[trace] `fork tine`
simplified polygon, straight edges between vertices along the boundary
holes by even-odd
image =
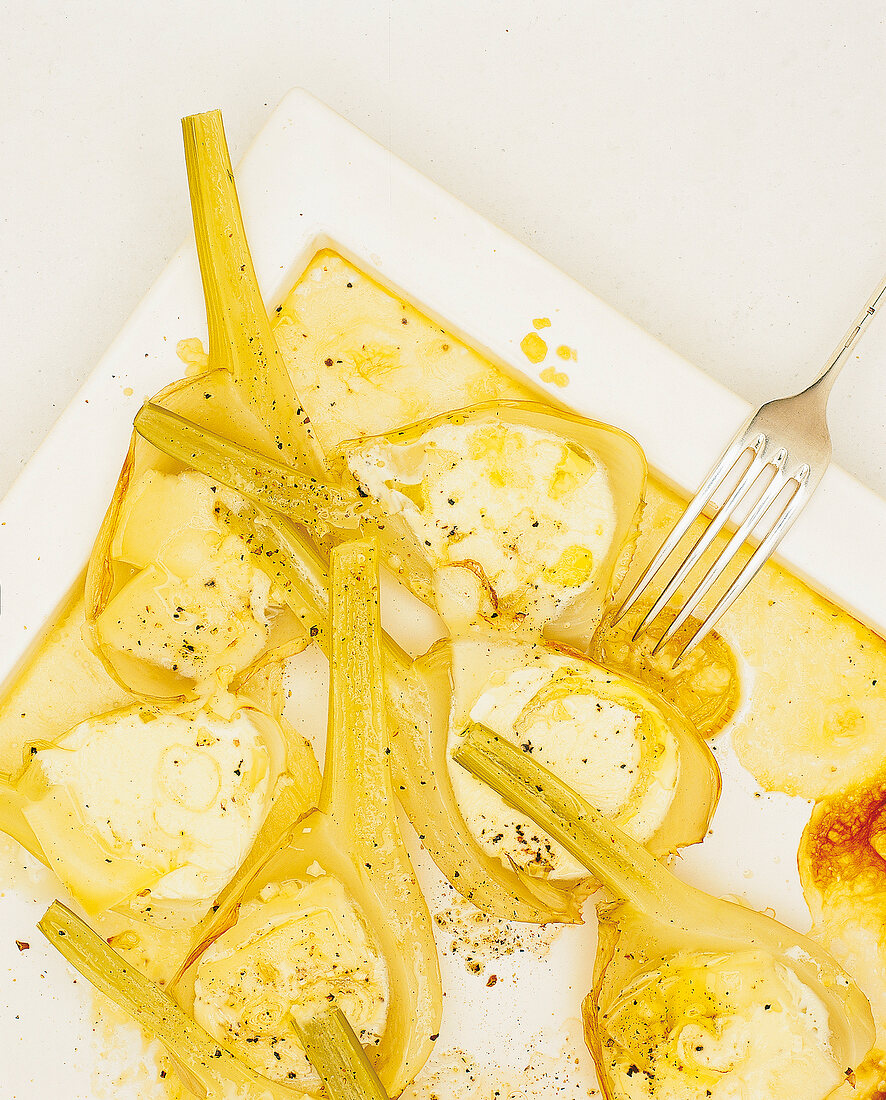
[[[787,451],[783,448],[770,460],[759,466],[758,461],[766,451],[757,452],[732,492],[710,521],[659,596],[647,612],[634,633],[633,640],[655,619],[709,547],[735,510],[764,472],[771,466],[775,466],[775,476],[779,473],[787,457]]]
[[[778,469],[775,475],[745,519],[735,532],[725,547],[696,587],[673,621],[668,627],[652,651],[653,656],[661,649],[680,628],[709,590],[722,574],[770,506],[774,503],[787,482]]]
[[[767,535],[760,543],[744,567],[718,602],[684,647],[674,662],[675,666],[696,647],[706,633],[741,594],[775,550],[801,511],[809,494],[803,493],[809,474],[809,467],[803,467],[793,478],[797,483],[795,490]]]
[[[832,384],[886,295],[885,276],[819,375],[804,389],[794,395],[768,401],[759,407],[721,456],[613,617],[613,624],[619,623],[638,600],[697,519],[749,449],[753,455],[739,474],[727,500],[716,512],[632,634],[634,641],[662,610],[707,551],[735,508],[744,501],[763,471],[753,471],[758,459],[764,457],[767,440],[788,443],[797,461],[801,456],[806,461],[786,480],[782,471],[788,455],[782,446],[775,460],[763,464],[776,466],[770,482],[763,488],[748,514],[651,651],[654,656],[672,639],[716,581],[720,578],[747,537],[777,502],[785,489],[792,486],[773,522],[767,522],[768,530],[715,607],[678,656],[675,666],[695,645],[756,574],[766,557],[773,552],[820,480],[830,460],[831,448],[825,408]]]
[[[734,468],[744,453],[750,448],[753,452],[751,464],[764,446],[765,438],[762,433],[749,443],[741,436],[733,440],[708,475],[704,482],[656,553],[654,557],[630,591],[614,618],[614,623],[618,623],[643,594],[649,583],[681,540],[708,503],[712,495]]]

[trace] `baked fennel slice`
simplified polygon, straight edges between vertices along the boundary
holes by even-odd
[[[544,828],[603,882],[616,901],[599,907],[600,930],[593,988],[583,1004],[586,1037],[606,1100],[635,1100],[639,1097],[673,1100],[722,1095],[785,1095],[820,1100],[850,1076],[872,1045],[875,1032],[870,1006],[859,988],[823,947],[763,914],[711,896],[681,881],[546,769],[483,726],[469,725],[454,759]]]
[[[275,344],[250,259],[219,112],[184,119],[185,148],[195,230],[209,326],[209,369],[197,377],[176,382],[156,395],[152,412],[145,416],[167,450],[160,451],[135,434],[90,559],[86,584],[87,640],[118,684],[148,699],[191,699],[208,696],[254,666],[270,650],[286,645],[300,631],[277,603],[266,576],[249,563],[237,539],[229,537],[215,518],[216,501],[227,492],[203,473],[199,455],[211,450],[222,486],[232,481],[242,489],[268,493],[322,539],[333,522],[347,522],[347,497],[321,484],[323,469],[320,452]]]
[[[51,869],[89,916],[111,909],[175,929],[196,925],[253,847],[276,802],[286,807],[286,813],[300,816],[316,805],[321,781],[313,750],[282,716],[283,698],[279,666],[269,665],[255,673],[237,694],[220,693],[209,703],[173,706],[134,701],[125,707],[85,718],[51,739],[26,745],[22,770],[15,777],[0,777],[0,827]]]
[[[480,721],[560,776],[656,857],[666,857],[704,838],[720,794],[720,773],[713,754],[681,714],[640,683],[598,665],[580,653],[561,645],[473,638],[440,643],[416,663],[425,676],[431,702],[431,738],[423,744],[424,760],[414,762],[415,771],[430,764],[447,801],[468,827],[477,844],[497,863],[496,876],[508,882],[513,874],[531,886],[540,882],[579,903],[584,893],[595,886],[585,867],[542,831],[451,761],[466,723]]]
[[[303,1095],[285,1084],[265,1078],[251,1069],[201,1027],[162,990],[122,958],[107,942],[58,900],[48,908],[38,926],[52,945],[95,987],[131,1015],[136,1022],[164,1045],[184,1085],[200,1100],[235,1096],[240,1100],[292,1100]],[[387,1100],[387,1095],[344,1015],[335,1007],[326,1007],[295,1025],[305,1037],[305,1047],[332,1100]]]
[[[438,611],[453,634],[500,632],[529,639],[540,636],[584,650],[601,617],[604,604],[623,577],[632,556],[645,484],[646,462],[639,444],[619,429],[533,402],[504,401],[484,403],[437,416],[383,435],[343,442],[329,460],[346,485],[353,485],[372,498],[386,563],[418,597]]]
[[[256,844],[259,857],[250,856],[195,931],[191,953],[168,987],[178,1003],[239,1058],[264,1075],[311,1094],[319,1093],[320,1081],[305,1060],[305,1051],[292,1027],[334,1001],[343,1010],[387,1090],[398,1095],[426,1061],[439,1030],[442,996],[431,922],[398,830],[385,711],[378,601],[377,551],[373,543],[351,542],[334,549],[332,559],[330,719],[319,809],[299,819],[273,809]]]
[[[498,917],[536,923],[580,921],[581,901],[597,884],[573,864],[563,875],[549,858],[550,838],[531,834],[521,837],[521,822],[509,821],[506,830],[517,843],[497,847],[486,842],[499,834],[495,816],[508,808],[493,806],[486,838],[466,821],[460,798],[472,793],[454,789],[449,753],[455,728],[490,689],[519,699],[507,676],[518,679],[526,701],[507,721],[526,750],[546,753],[563,735],[587,749],[561,758],[566,771],[583,768],[594,792],[607,785],[613,792],[611,812],[660,856],[703,838],[720,793],[719,772],[712,754],[682,717],[643,686],[622,675],[608,673],[577,652],[543,643],[466,640],[439,644],[415,662],[383,632],[386,701],[391,729],[396,793],[429,853],[455,889],[483,910]],[[250,503],[224,517],[279,588],[290,609],[328,655],[328,580],[325,555],[288,520]]]

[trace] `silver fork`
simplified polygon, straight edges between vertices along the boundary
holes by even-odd
[[[634,640],[651,625],[733,515],[743,506],[749,509],[732,536],[655,645],[654,655],[677,633],[750,536],[760,540],[750,558],[674,660],[675,666],[692,650],[747,586],[776,548],[818,486],[832,456],[826,416],[827,401],[834,381],[886,296],[885,276],[813,384],[794,396],[773,400],[762,405],[733,439],[629,593],[614,619],[616,624],[644,594],[651,581],[719,490],[735,484],[635,630]]]

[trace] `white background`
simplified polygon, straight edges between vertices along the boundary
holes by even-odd
[[[61,4],[9,0],[4,4],[0,112],[0,493],[14,477],[190,229],[179,116],[221,106],[235,162],[287,88],[302,85],[437,182],[547,257],[656,336],[753,402],[787,391],[815,373],[886,268],[886,28],[881,0],[789,0],[758,6],[738,0],[516,0],[433,3],[428,0],[307,0]],[[886,320],[879,319],[831,399],[836,459],[867,484],[886,496]]]
[[[287,89],[302,85],[463,200],[547,257],[604,299],[752,402],[789,390],[814,374],[886,268],[886,34],[882,0],[777,0],[758,9],[742,0],[447,0],[252,0],[235,3],[0,0],[0,494],[7,487],[191,228],[178,118],[221,106],[235,162]],[[34,1036],[45,1053],[47,1018],[71,1023],[54,999],[65,994],[60,961],[38,947],[30,919],[9,925],[3,935],[13,982],[6,1022],[18,1097],[50,1096],[42,1081],[90,1059],[56,1035],[64,1061],[34,1058]],[[851,471],[886,497],[886,322],[883,317],[865,339],[833,397],[836,457]],[[793,860],[776,857],[757,866],[753,889],[768,898],[796,881]],[[724,838],[749,827],[753,792],[732,781]],[[767,825],[806,808],[776,797],[767,801]],[[26,925],[34,947],[19,957],[8,932]]]

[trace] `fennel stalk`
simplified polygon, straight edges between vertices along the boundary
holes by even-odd
[[[248,404],[260,417],[267,409],[273,409],[275,438],[281,455],[313,476],[321,477],[326,466],[307,414],[299,402],[276,342],[258,284],[245,232],[220,110],[185,117],[182,121],[185,154],[194,227],[209,329],[209,369],[227,369],[246,395]]]
[[[340,1009],[336,1005],[303,1023],[296,1021],[294,1026],[304,1049],[314,1068],[319,1073],[331,1100],[389,1100],[383,1087],[353,1029]]]
[[[330,485],[240,445],[158,404],[149,401],[144,404],[134,418],[134,426],[139,435],[168,456],[216,480],[249,498],[301,523],[321,540],[331,529],[355,531],[359,525],[358,512],[360,505],[357,493]]]
[[[670,876],[663,866],[640,845],[633,841],[551,772],[530,758],[516,745],[492,733],[479,724],[472,724],[453,755],[454,760],[488,785],[518,810],[530,817],[616,895],[631,901],[647,911],[659,911],[659,901]]]

